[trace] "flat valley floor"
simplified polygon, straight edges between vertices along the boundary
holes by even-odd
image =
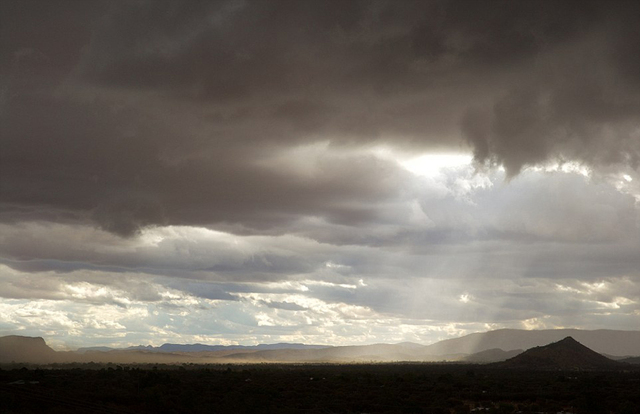
[[[574,413],[640,413],[640,369],[612,372],[501,370],[479,365],[408,364],[309,364],[215,365],[118,365],[80,364],[52,365],[39,367],[9,364],[0,367],[0,413],[276,413]]]

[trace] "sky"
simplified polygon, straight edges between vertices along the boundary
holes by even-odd
[[[499,328],[540,329],[566,328],[635,330],[640,328],[640,52],[640,4],[636,1],[241,1],[63,1],[0,0],[0,335],[42,336],[56,349],[172,343],[243,344],[287,342],[334,345],[433,341]]]

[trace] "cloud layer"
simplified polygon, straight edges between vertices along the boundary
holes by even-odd
[[[284,339],[344,343],[410,339],[420,342],[493,326],[637,327],[640,236],[640,70],[637,2],[404,2],[236,1],[72,2],[4,1],[0,41],[0,260],[1,332],[44,332],[45,326],[61,343],[85,336],[95,343],[174,340],[263,341]],[[84,316],[95,315],[96,327]]]

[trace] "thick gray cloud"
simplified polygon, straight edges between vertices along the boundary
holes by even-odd
[[[640,70],[637,2],[453,1],[144,1],[44,2],[2,1],[0,47],[0,305],[0,334],[24,327],[35,334],[48,328],[61,343],[83,335],[95,342],[168,341],[311,341],[335,343],[433,339],[491,327],[637,327],[640,236]],[[437,157],[443,153],[467,154],[474,163]]]
[[[505,166],[511,176],[523,167],[556,158],[579,159],[591,165],[638,169],[639,139],[637,128],[640,105],[635,53],[628,53],[640,40],[632,16],[639,11],[636,3],[564,2],[560,5],[543,2],[340,2],[220,2],[88,2],[80,7],[72,2],[41,7],[40,2],[5,2],[3,9],[2,183],[4,220],[57,215],[62,219],[91,221],[116,234],[131,235],[142,227],[155,224],[232,225],[235,232],[256,232],[279,227],[303,216],[321,216],[332,222],[349,224],[376,219],[380,206],[404,178],[391,166],[361,155],[317,160],[318,172],[303,178],[277,155],[288,149],[325,141],[337,151],[389,144],[406,151],[472,148],[480,161],[491,159]]]

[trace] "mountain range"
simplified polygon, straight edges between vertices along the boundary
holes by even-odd
[[[596,352],[613,356],[640,356],[640,331],[602,330],[557,329],[549,330],[531,330],[502,329],[480,333],[475,333],[457,338],[445,340],[426,346],[429,354],[471,354],[495,348],[504,350],[527,349],[559,341],[569,336]]]
[[[107,352],[121,350],[142,350],[150,352],[212,352],[232,350],[257,350],[292,349],[318,349],[327,347],[320,345],[309,345],[297,343],[289,343],[261,344],[253,346],[233,345],[209,345],[197,343],[195,344],[174,344],[166,343],[158,347],[155,347],[150,345],[146,346],[142,345],[129,347],[123,349],[119,348],[103,347],[87,347],[79,348],[76,352],[80,353],[93,352],[97,351],[102,352]]]
[[[592,331],[571,329],[527,331],[523,330],[504,329],[480,333],[475,333],[458,338],[445,340],[427,346],[414,343],[380,344],[357,346],[330,346],[280,343],[251,346],[234,345],[230,346],[198,344],[165,344],[161,346],[139,346],[124,348],[97,347],[81,348],[76,351],[57,352],[47,346],[43,338],[12,336],[0,337],[0,363],[15,362],[43,363],[62,362],[165,363],[245,363],[268,362],[390,362],[399,361],[488,363],[508,360],[528,349],[544,346],[570,337],[599,355],[604,354],[613,358],[635,363],[640,355],[640,331],[596,330]]]

